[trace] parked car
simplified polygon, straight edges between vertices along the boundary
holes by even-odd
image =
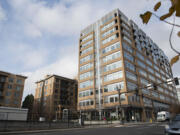
[[[157,117],[157,121],[168,121],[170,118],[170,113],[166,111],[160,111],[162,112],[158,112]]]
[[[172,135],[170,134],[177,135],[175,134],[179,135],[180,133],[180,114],[176,115],[174,119],[171,120],[169,124],[165,126],[165,135]]]

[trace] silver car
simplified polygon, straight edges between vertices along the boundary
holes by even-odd
[[[177,135],[175,134],[180,135],[180,114],[178,114],[178,116],[177,114],[173,120],[172,118],[172,122],[171,120],[169,124],[165,126],[165,135]]]

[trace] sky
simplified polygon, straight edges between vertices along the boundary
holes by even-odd
[[[154,42],[158,44],[161,49],[165,52],[169,59],[176,55],[170,48],[168,40],[172,26],[160,21],[153,16],[147,26],[143,24],[139,16],[141,14],[148,10],[153,11],[153,6],[159,1],[155,0],[0,0],[0,70],[23,75],[27,76],[28,78],[25,83],[23,98],[28,94],[35,94],[35,82],[41,79],[43,79],[46,74],[55,74],[66,77],[75,78],[78,72],[78,50],[80,31],[89,25],[93,23],[109,12],[117,8],[119,8],[128,18],[133,20],[149,37],[151,37]],[[180,38],[177,37],[177,31],[180,31],[177,27],[173,33],[172,39],[174,47],[178,50],[180,50],[179,42],[180,44]],[[164,2],[162,6],[156,14],[160,16],[166,13],[170,4],[168,0]],[[179,68],[180,66],[180,61],[172,67],[174,76],[180,76]],[[180,19],[176,17],[176,23],[180,25]],[[172,22],[173,18],[172,17],[166,20]]]

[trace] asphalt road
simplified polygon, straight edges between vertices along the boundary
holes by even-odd
[[[23,133],[26,135],[163,135],[164,133],[164,124],[144,124],[142,125],[134,125],[118,126],[118,125],[113,127],[99,128],[93,128],[75,129],[68,130],[54,131],[49,132],[33,133]]]

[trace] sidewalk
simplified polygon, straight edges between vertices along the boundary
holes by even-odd
[[[79,128],[73,128],[59,129],[55,129],[41,130],[37,130],[21,131],[16,131],[4,132],[0,132],[0,135],[12,135],[17,134],[32,133],[36,133],[51,132],[63,131],[72,130],[80,130],[94,128],[101,128],[105,127],[109,128],[118,126],[120,127],[124,127],[128,125],[139,125],[146,124],[150,124],[159,123],[157,122],[152,122],[154,123],[146,122],[133,122],[131,123],[124,123],[123,125],[119,124],[115,124],[101,125],[92,125],[86,126]]]

